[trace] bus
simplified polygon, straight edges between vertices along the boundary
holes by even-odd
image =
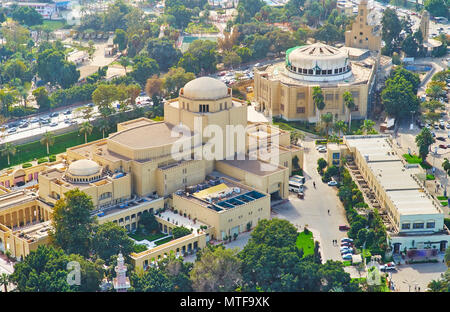
[[[302,192],[303,192],[303,185],[297,182],[293,181],[289,181],[289,191],[297,193]]]
[[[300,184],[305,184],[305,177],[303,176],[297,175],[295,175],[291,177],[291,179],[300,181]]]

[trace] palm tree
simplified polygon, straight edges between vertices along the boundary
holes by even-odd
[[[450,173],[450,163],[448,159],[449,158],[444,158],[444,160],[442,164],[443,169],[448,173]]]
[[[366,119],[361,127],[363,131],[364,134],[367,134],[373,131],[373,127],[375,124],[375,122],[369,119]]]
[[[106,120],[102,119],[100,122],[99,126],[99,130],[103,132],[102,133],[103,138],[105,138],[105,132],[107,132],[108,131],[110,127],[109,128],[109,124]]]
[[[16,149],[11,143],[7,142],[8,143],[5,143],[3,148],[1,152],[2,156],[7,156],[8,166],[10,165],[10,156],[14,156],[16,153]]]
[[[87,135],[90,135],[92,133],[93,127],[89,122],[83,122],[80,126],[79,132],[81,133],[79,134],[84,134],[85,138],[85,143],[87,143]]]
[[[49,153],[49,146],[53,145],[54,143],[54,134],[51,132],[47,132],[43,134],[43,136],[40,141],[42,145],[46,145],[47,151],[47,156]]]
[[[341,136],[341,131],[343,134],[347,131],[347,127],[344,121],[340,120],[338,120],[334,125],[334,130],[338,132],[339,138],[340,140]]]
[[[321,116],[321,120],[325,125],[325,131],[327,139],[328,139],[329,133],[329,129],[331,122],[332,124],[333,119],[333,115],[329,112]]]
[[[6,294],[7,291],[8,293],[8,289],[7,288],[10,282],[10,278],[8,274],[4,273],[3,272],[0,276],[0,286],[3,286]]]
[[[313,87],[313,95],[312,95],[315,108],[316,108],[317,118],[317,122],[321,121],[320,120],[320,115],[319,111],[323,110],[325,107],[324,97],[320,86],[315,86],[317,87]]]
[[[343,97],[344,105],[346,106],[348,114],[348,120],[349,124],[348,129],[351,130],[351,110],[355,108],[355,105],[353,96],[349,91],[345,91],[347,92],[344,92]]]

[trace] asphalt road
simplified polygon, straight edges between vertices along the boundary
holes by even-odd
[[[322,256],[322,261],[331,260],[343,261],[338,246],[333,246],[332,240],[337,239],[339,243],[341,238],[346,237],[346,233],[338,230],[339,225],[348,225],[345,214],[345,210],[337,196],[337,188],[329,186],[321,181],[321,178],[317,171],[317,160],[322,157],[325,157],[326,153],[319,153],[315,148],[315,144],[314,140],[306,138],[302,143],[305,149],[304,170],[304,175],[306,179],[305,188],[305,195],[304,199],[298,199],[295,194],[290,195],[290,201],[282,205],[276,206],[273,210],[276,214],[271,217],[275,217],[289,220],[294,225],[300,226],[299,230],[303,231],[305,224],[313,233],[314,239],[320,243]],[[316,184],[316,188],[313,187],[313,180]],[[328,213],[328,208],[330,211],[330,216]]]

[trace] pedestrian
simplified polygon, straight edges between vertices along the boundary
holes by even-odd
[[[316,185],[314,181],[313,180],[313,185],[315,189],[316,187]]]

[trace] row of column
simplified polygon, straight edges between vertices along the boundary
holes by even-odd
[[[39,206],[33,206],[19,209],[10,213],[6,213],[0,216],[0,223],[12,229],[26,225],[41,220],[46,221],[50,220],[49,212],[43,208]]]

